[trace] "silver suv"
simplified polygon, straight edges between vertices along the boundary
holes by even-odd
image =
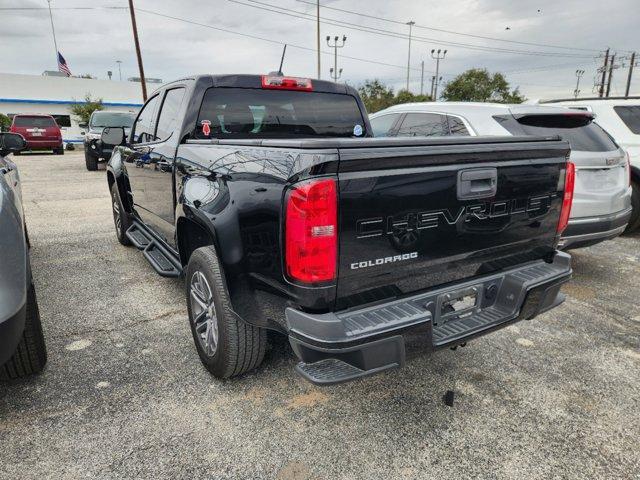
[[[559,135],[571,143],[571,161],[576,165],[576,181],[569,225],[565,231],[561,240],[560,247],[565,249],[583,247],[616,237],[624,231],[631,214],[630,170],[628,157],[607,132],[597,125],[592,114],[587,111],[569,111],[565,108],[529,105],[514,105],[462,102],[428,102],[397,105],[371,115],[370,119],[374,136],[465,136],[488,135]]]

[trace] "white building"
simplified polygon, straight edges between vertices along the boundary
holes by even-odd
[[[140,83],[124,81],[89,79],[66,77],[29,75],[0,73],[0,112],[10,116],[21,113],[36,113],[53,115],[60,125],[65,143],[80,143],[83,139],[82,130],[78,125],[78,118],[70,114],[70,106],[75,103],[82,103],[88,93],[92,99],[101,99],[105,110],[137,112],[142,105],[142,95]],[[153,91],[158,85],[148,87],[148,92]]]

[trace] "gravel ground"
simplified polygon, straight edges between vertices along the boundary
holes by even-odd
[[[86,171],[81,153],[67,154],[63,157],[26,155],[17,158],[23,180],[26,214],[32,245],[32,264],[49,354],[49,365],[39,377],[0,386],[0,478],[172,478],[382,479],[401,478],[640,478],[640,236],[624,237],[574,253],[575,280],[563,288],[568,297],[562,306],[529,322],[520,323],[470,343],[466,348],[444,351],[412,361],[405,369],[340,386],[319,389],[294,374],[295,358],[286,343],[275,343],[260,370],[226,383],[213,379],[199,362],[188,327],[182,282],[157,276],[138,251],[118,245],[114,234],[105,173]],[[447,389],[456,389],[455,407],[444,406],[442,396]]]

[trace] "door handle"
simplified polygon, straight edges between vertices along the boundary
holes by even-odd
[[[497,168],[480,168],[478,169],[469,169],[458,172],[457,191],[457,196],[458,200],[465,200],[492,197],[496,195],[497,189]]]

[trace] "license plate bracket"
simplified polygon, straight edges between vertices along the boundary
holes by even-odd
[[[480,285],[441,294],[438,298],[435,324],[440,325],[452,320],[472,315],[480,309],[480,294],[482,290],[482,285]]]

